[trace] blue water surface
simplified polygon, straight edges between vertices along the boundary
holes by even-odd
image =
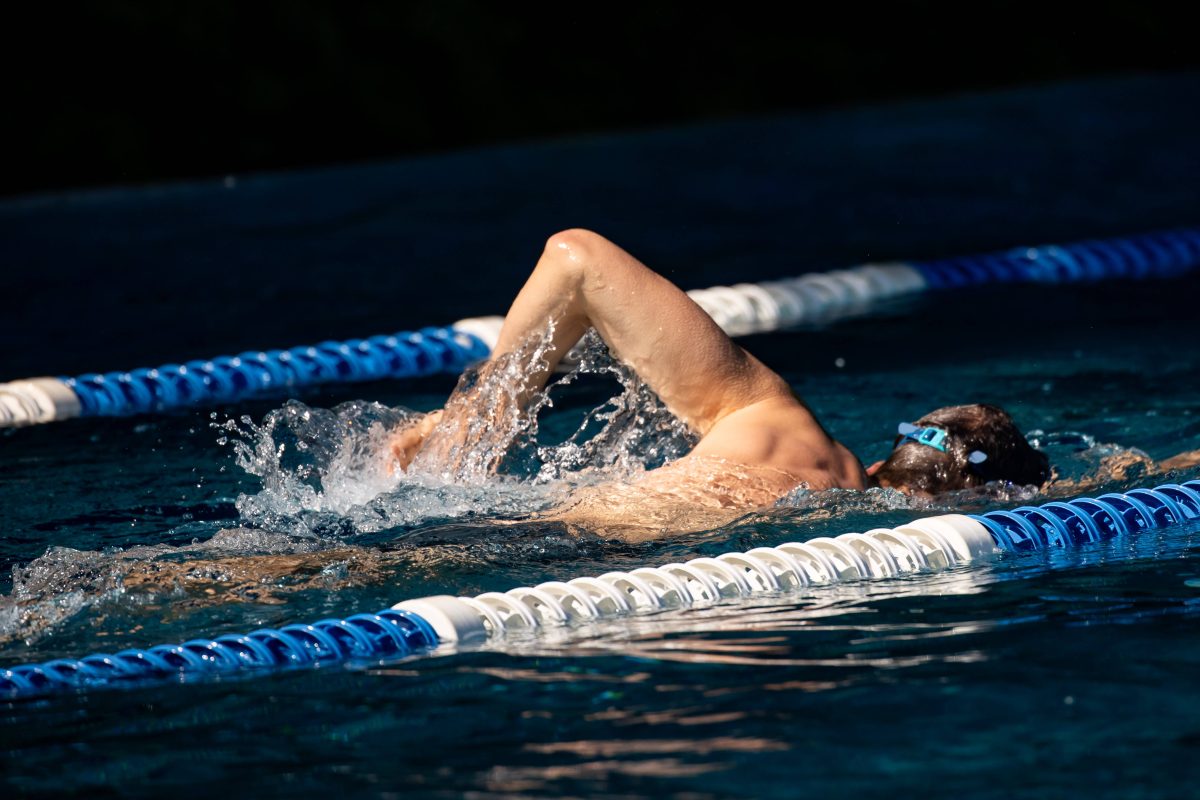
[[[125,796],[573,797],[1183,797],[1200,777],[1200,527],[1195,524],[1065,551],[1007,556],[945,572],[657,614],[515,643],[511,649],[230,680],[90,692],[0,703],[0,783],[10,797]],[[8,290],[0,300],[0,380],[147,366],[227,353],[416,328],[504,310],[551,232],[579,225],[604,233],[685,288],[767,279],[879,260],[929,258],[1194,225],[1200,220],[1200,77],[1120,77],[903,104],[530,144],[379,164],[176,185],[17,198],[0,205],[0,258]],[[501,487],[481,487],[478,513],[426,513],[365,526],[362,512],[252,514],[244,498],[277,498],[271,486],[238,466],[222,422],[245,415],[255,424],[288,401],[278,396],[225,407],[134,418],[80,420],[0,433],[0,663],[4,666],[377,610],[407,597],[489,591],[894,524],[946,509],[848,497],[782,505],[719,528],[633,545],[536,526],[496,526]],[[742,340],[802,394],[834,434],[868,462],[885,456],[897,423],[946,404],[989,400],[1007,407],[1068,477],[1092,475],[1104,455],[1138,449],[1156,460],[1200,446],[1200,275],[1170,281],[972,289],[920,298],[858,320]],[[424,411],[438,406],[455,382],[448,377],[312,389],[297,399],[312,410],[363,400]],[[546,437],[564,435],[613,388],[596,379],[569,386],[542,421]],[[1164,483],[1136,469],[1090,492]],[[971,509],[1023,503],[977,497]]]

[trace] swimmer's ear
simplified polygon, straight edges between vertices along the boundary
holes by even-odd
[[[866,475],[870,477],[875,475],[876,472],[882,467],[885,462],[882,460],[875,462],[866,468]]]

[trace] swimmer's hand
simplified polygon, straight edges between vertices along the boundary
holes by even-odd
[[[389,474],[394,474],[396,468],[405,471],[422,448],[428,436],[441,420],[444,411],[439,409],[423,416],[416,422],[399,429],[392,434],[388,442],[388,451],[392,455],[392,460],[389,464]]]

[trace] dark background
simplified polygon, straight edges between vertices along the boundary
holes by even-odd
[[[538,15],[511,4],[450,0],[438,2],[104,2],[43,5],[9,15],[5,25],[7,163],[0,192],[8,194],[117,183],[130,184],[377,159],[499,142],[618,130],[1116,74],[1189,70],[1200,64],[1194,30],[1179,17],[1179,4],[1136,2],[1073,4],[917,2],[789,5],[775,11],[754,3],[719,4],[711,12],[691,3],[563,4]]]

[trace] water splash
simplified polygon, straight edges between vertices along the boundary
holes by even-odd
[[[387,448],[393,431],[416,423],[423,414],[357,400],[327,410],[314,408],[294,400],[267,414],[260,424],[245,416],[214,423],[222,444],[232,445],[236,465],[263,482],[260,492],[240,495],[235,503],[243,524],[291,533],[337,539],[404,529],[466,517],[519,517],[561,503],[574,489],[604,481],[622,481],[686,454],[696,440],[633,372],[612,359],[599,336],[590,331],[576,351],[578,359],[569,373],[546,391],[531,391],[527,377],[544,367],[550,332],[522,350],[467,371],[447,403],[445,421],[406,471],[395,470]],[[616,395],[586,414],[576,430],[559,443],[539,442],[539,416],[554,407],[554,394],[586,374],[609,376],[621,387]]]
[[[216,425],[222,432],[219,443],[232,445],[237,466],[262,480],[264,492],[270,495],[273,509],[282,513],[295,513],[304,510],[344,513],[355,506],[363,504],[387,489],[391,483],[384,460],[379,456],[388,431],[416,416],[413,412],[361,401],[342,404],[331,410],[312,408],[292,399],[281,408],[268,413],[261,424],[255,424],[248,415]],[[256,511],[250,499],[251,516]]]
[[[574,432],[559,444],[536,446],[537,482],[568,479],[579,480],[579,475],[590,471],[602,474],[606,481],[628,480],[647,470],[654,469],[688,454],[699,438],[680,420],[671,413],[657,396],[634,371],[613,359],[602,339],[590,329],[575,351],[576,365],[557,385],[566,387],[585,374],[611,376],[621,387],[621,392],[587,414]],[[547,394],[547,405],[552,405],[551,397]]]
[[[693,443],[686,429],[632,372],[612,360],[599,337],[591,333],[579,347],[573,369],[549,391],[530,392],[525,377],[544,363],[548,336],[491,368],[468,371],[448,403],[479,403],[479,411],[449,433],[450,447],[417,460],[407,471],[395,470],[387,444],[394,431],[423,417],[419,412],[358,400],[322,410],[292,399],[257,422],[247,416],[212,421],[220,444],[230,446],[235,464],[262,483],[260,491],[240,494],[235,503],[242,525],[180,547],[156,544],[89,552],[56,546],[26,565],[14,567],[12,594],[0,598],[0,640],[36,639],[88,609],[108,608],[127,615],[143,605],[167,602],[176,610],[234,602],[277,603],[284,594],[307,589],[335,592],[364,581],[376,585],[403,583],[414,567],[474,570],[489,564],[511,570],[540,560],[577,559],[607,545],[585,531],[568,531],[555,523],[496,524],[528,517],[558,503],[582,486],[629,477],[686,453]],[[586,373],[614,377],[618,394],[587,413],[576,429],[560,442],[539,441],[539,414],[554,408],[554,394]]]

